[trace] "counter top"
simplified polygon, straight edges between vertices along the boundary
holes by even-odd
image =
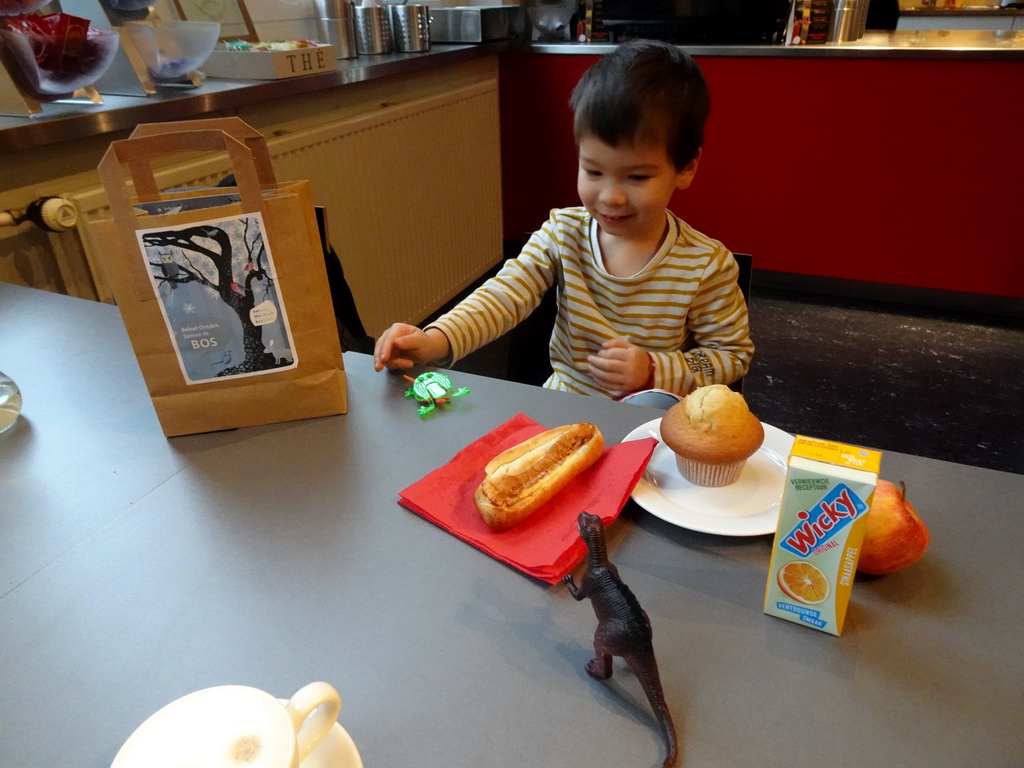
[[[516,41],[500,41],[479,45],[432,45],[430,52],[384,54],[339,61],[336,71],[280,80],[241,80],[209,79],[196,89],[160,88],[156,94],[146,97],[103,95],[104,104],[50,103],[45,105],[45,114],[31,118],[0,116],[0,154],[99,134],[131,129],[141,122],[158,122],[193,118],[213,112],[276,99],[282,97],[322,91],[337,87],[456,63],[507,50]]]
[[[614,49],[614,44],[538,43],[523,45],[515,39],[475,45],[433,45],[428,53],[388,54],[339,61],[337,71],[275,81],[209,79],[197,89],[162,89],[150,97],[103,95],[104,104],[46,103],[45,114],[33,118],[0,116],[0,154],[130,129],[139,123],[187,119],[288,96],[317,92],[350,84],[423,70],[517,49],[539,54],[602,55]],[[1014,37],[992,33],[992,45],[978,45],[976,32],[970,39],[970,44],[957,45],[959,33],[913,32],[871,33],[854,42],[807,46],[684,46],[694,56],[741,57],[944,59],[1024,59],[1024,42],[1014,44]]]
[[[1018,40],[1014,34],[991,33],[982,41],[975,32],[894,31],[890,32],[869,32],[857,41],[795,46],[771,45],[691,45],[682,46],[690,54],[697,57],[750,57],[906,59],[1024,59],[1024,40]],[[603,55],[614,49],[615,45],[608,43],[534,43],[523,49],[534,53],[549,54]]]
[[[923,8],[901,9],[900,15],[910,17],[1018,17],[1024,15],[1024,11],[1012,8],[992,7],[967,7],[963,8]]]

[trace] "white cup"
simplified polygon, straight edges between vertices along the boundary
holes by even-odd
[[[113,761],[112,768],[178,768],[185,765],[195,768],[299,768],[301,763],[332,728],[340,712],[341,702],[338,692],[327,682],[315,682],[303,687],[285,703],[266,692],[248,686],[229,685],[204,689],[177,699],[156,712],[141,724],[122,746]]]

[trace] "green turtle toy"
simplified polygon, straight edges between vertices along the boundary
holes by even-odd
[[[418,410],[419,415],[423,417],[435,410],[436,406],[448,404],[454,398],[467,394],[471,391],[465,387],[455,390],[449,377],[439,372],[429,372],[420,375],[414,379],[407,375],[403,377],[412,382],[413,386],[404,392],[405,397],[413,397],[422,404]]]

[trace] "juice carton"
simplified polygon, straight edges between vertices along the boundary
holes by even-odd
[[[837,635],[841,633],[863,539],[868,509],[880,470],[881,452],[802,436],[797,436],[791,451],[765,594],[764,613]]]

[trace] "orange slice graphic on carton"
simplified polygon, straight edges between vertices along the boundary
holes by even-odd
[[[828,599],[831,591],[830,584],[823,571],[813,564],[805,561],[791,561],[780,568],[777,574],[778,585],[787,596],[803,604],[812,605],[823,603]]]

